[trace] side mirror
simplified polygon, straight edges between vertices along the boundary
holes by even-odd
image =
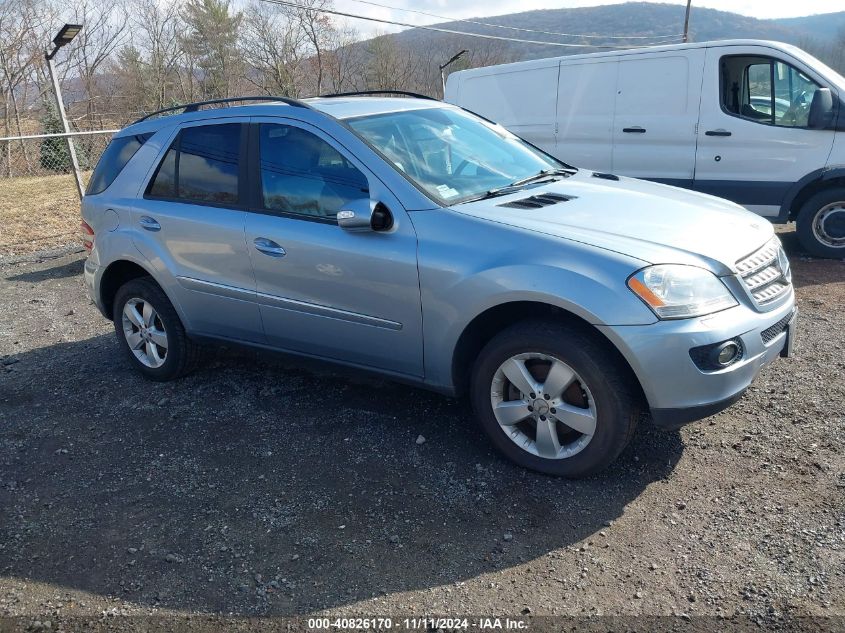
[[[808,115],[808,127],[812,129],[825,129],[832,123],[833,115],[833,96],[829,88],[820,88],[814,92]]]
[[[367,197],[347,202],[337,214],[336,218],[339,226],[345,230],[352,232],[379,231],[389,230],[393,225],[393,216],[383,203],[373,201]]]

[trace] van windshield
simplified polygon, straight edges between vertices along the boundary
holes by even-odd
[[[346,120],[356,133],[382,153],[393,166],[421,189],[443,205],[453,205],[476,198],[486,193],[545,172],[572,168],[534,148],[503,128],[459,109],[438,107],[363,116]]]
[[[841,91],[845,90],[845,77],[841,74],[808,53],[802,50],[792,46],[784,45],[784,47],[798,59],[810,68],[822,76],[822,78],[832,83],[837,90]]]

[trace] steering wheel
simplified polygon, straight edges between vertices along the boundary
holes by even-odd
[[[466,168],[469,163],[469,161],[465,159],[461,161],[453,171],[452,175],[456,176],[460,175],[465,168]]]
[[[796,98],[780,119],[782,124],[797,126],[802,120],[806,120],[811,106],[811,100],[807,100],[808,92],[803,90]]]

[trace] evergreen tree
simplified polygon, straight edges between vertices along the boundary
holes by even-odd
[[[43,138],[40,149],[40,164],[43,169],[59,173],[72,173],[72,164],[67,137]],[[64,131],[56,105],[51,101],[43,102],[44,110],[40,120],[44,134],[64,133]],[[78,162],[81,170],[87,170],[92,168],[89,149],[78,138],[74,143]]]
[[[208,98],[221,98],[229,96],[241,73],[241,56],[238,48],[239,32],[242,21],[242,12],[231,13],[229,0],[188,0],[184,6],[182,17],[186,27],[186,33],[182,40],[183,49],[193,59],[200,74],[198,80],[203,88],[204,96]]]
[[[66,139],[62,137],[53,137],[42,140],[40,150],[40,164],[43,169],[59,172],[71,172],[71,161]],[[45,134],[60,133],[64,132],[56,107],[51,101],[45,101],[43,113],[41,117],[42,130]]]

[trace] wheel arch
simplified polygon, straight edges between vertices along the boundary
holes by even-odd
[[[829,187],[840,186],[845,186],[845,165],[838,165],[816,170],[805,176],[795,183],[785,197],[781,207],[781,216],[784,221],[795,221],[804,203],[817,193]]]
[[[132,279],[147,277],[155,281],[153,274],[137,262],[125,259],[121,259],[110,263],[101,274],[99,285],[99,298],[105,315],[111,320],[113,314],[114,300],[119,288]]]
[[[496,305],[488,308],[476,316],[465,326],[458,339],[453,352],[451,368],[452,380],[456,394],[461,395],[467,393],[474,360],[487,342],[504,329],[519,322],[531,319],[544,319],[564,324],[590,336],[604,345],[617,359],[622,367],[628,372],[636,391],[645,405],[646,400],[642,386],[636,374],[624,356],[613,343],[598,329],[584,318],[562,307],[540,301],[518,300]]]

